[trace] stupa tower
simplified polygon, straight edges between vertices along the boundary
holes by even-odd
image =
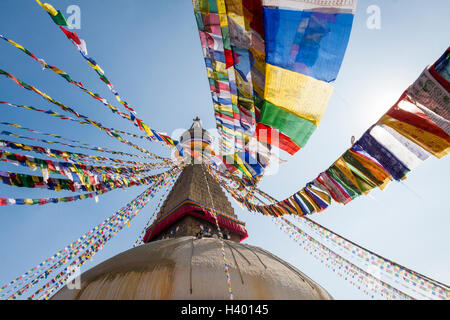
[[[234,299],[252,300],[257,299],[305,299],[312,300],[333,299],[325,290],[293,266],[263,249],[240,242],[248,236],[244,223],[238,219],[229,201],[221,187],[204,168],[204,164],[195,164],[190,157],[185,157],[188,163],[165,200],[154,222],[146,231],[144,238],[145,244],[123,252],[85,272],[81,276],[81,287],[72,289],[66,285],[51,298],[54,299],[228,299],[229,295],[220,243],[217,237],[216,215],[220,227],[224,235],[225,253],[230,274]],[[193,146],[194,142],[200,142],[193,150],[199,153],[206,149],[213,139],[201,126],[201,121],[197,117],[189,130],[182,135],[180,142]]]
[[[231,205],[224,192],[219,185],[204,168],[202,164],[193,164],[185,167],[163,204],[154,223],[148,228],[144,237],[144,242],[147,243],[152,241],[170,238],[177,238],[185,236],[206,237],[217,235],[217,228],[214,215],[216,215],[221,229],[224,235],[224,239],[228,239],[237,242],[244,240],[248,235],[244,223],[238,220]]]
[[[216,216],[225,239],[240,242],[248,236],[244,223],[238,220],[230,203],[221,187],[204,168],[204,164],[196,164],[192,157],[185,155],[185,161],[191,164],[186,166],[171,190],[161,208],[154,223],[148,228],[144,237],[145,244],[152,241],[169,238],[177,238],[185,236],[206,237],[218,237],[214,214]],[[197,116],[190,129],[181,135],[180,144],[189,144],[188,148],[194,149],[199,153],[206,149],[212,143],[212,137],[207,131],[203,129],[199,118]]]

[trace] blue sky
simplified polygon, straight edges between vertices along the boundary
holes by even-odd
[[[448,46],[448,38],[450,3],[446,0],[419,1],[415,0],[360,0],[348,49],[325,116],[306,147],[284,164],[276,175],[264,177],[260,187],[280,200],[288,197],[326,168],[349,147],[352,134],[358,137],[386,111],[427,66],[436,60]],[[64,13],[69,5],[75,4],[81,7],[81,30],[75,30],[86,41],[89,54],[98,62],[121,95],[149,125],[156,129],[170,134],[180,128],[187,128],[198,114],[206,128],[214,128],[215,124],[206,73],[190,0],[152,1],[60,0],[50,2]],[[449,206],[447,201],[449,174],[449,157],[439,160],[431,157],[408,176],[404,184],[392,183],[384,192],[373,191],[373,198],[361,197],[346,206],[335,205],[311,218],[332,230],[369,249],[421,273],[445,283],[450,283],[450,254],[448,247]],[[103,220],[143,191],[144,187],[135,187],[126,191],[118,190],[100,197],[99,204],[92,199],[57,205],[0,207],[0,243],[0,283],[4,284],[45,259]],[[48,63],[59,67],[93,91],[115,103],[114,98],[72,45],[34,1],[1,0],[0,5],[0,33],[24,46]],[[4,42],[0,42],[0,67],[80,112],[111,127],[138,133],[132,125],[111,113],[103,106],[50,71],[42,71],[39,65],[26,55]],[[246,222],[250,237],[245,242],[268,250],[294,265],[320,284],[337,299],[362,299],[366,297],[306,254],[301,248],[276,228],[268,218],[246,212],[233,203],[239,217]],[[39,113],[0,106],[0,121],[17,123],[30,128],[118,150],[134,152],[95,128],[55,119]],[[155,207],[159,195],[139,215],[133,222],[107,245],[84,270],[131,247]],[[0,100],[58,111],[57,107],[48,103],[38,96],[22,89],[6,78],[0,78]],[[0,197],[50,197],[50,192],[0,185]],[[381,30],[368,30],[366,8],[377,4],[381,10]],[[167,151],[156,144],[144,142],[144,146],[155,152],[167,155]],[[18,170],[13,166],[2,164],[0,170]],[[2,130],[21,132],[1,126]],[[62,191],[58,196],[71,195]]]

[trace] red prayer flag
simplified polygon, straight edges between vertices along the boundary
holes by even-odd
[[[287,152],[291,155],[293,155],[300,150],[300,147],[296,144],[287,136],[277,130],[260,123],[258,123],[255,131],[255,135],[258,140],[259,141],[275,146]],[[278,139],[274,138],[278,135]]]
[[[74,32],[69,31],[64,28],[60,26],[60,28],[65,34],[67,38],[73,41],[78,45],[81,45],[81,41],[77,34]]]
[[[399,100],[386,114],[393,118],[411,125],[433,134],[449,142],[450,142],[450,138],[444,130],[443,130],[437,125],[419,108],[410,100],[405,91]],[[405,104],[402,107],[401,103]]]
[[[226,67],[227,69],[234,65],[234,61],[233,52],[229,49],[224,49],[225,57]]]

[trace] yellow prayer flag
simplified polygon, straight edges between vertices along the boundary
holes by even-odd
[[[286,200],[290,201],[291,204],[295,207],[297,211],[296,214],[300,216],[304,215],[303,211],[302,210],[299,206],[296,201],[291,198],[293,197],[289,198]]]
[[[278,204],[275,204],[274,207],[280,214],[281,212],[281,215],[290,215],[290,213],[287,209],[282,206]]]
[[[239,72],[235,72],[236,84],[240,94],[245,97],[250,98],[253,96],[253,92],[252,83],[248,81],[244,80],[244,79]]]
[[[219,15],[220,25],[222,28],[228,26],[227,14],[226,3],[225,5],[225,0],[216,0],[218,13]]]
[[[36,164],[28,160],[25,161],[25,162],[32,171],[36,170],[37,166]]]
[[[25,48],[19,44],[18,44],[12,40],[8,40],[8,42],[10,42],[12,44],[16,47],[24,51],[25,51]]]
[[[53,66],[52,69],[53,71],[59,74],[65,74],[65,72],[58,68]]]
[[[246,29],[245,23],[244,14],[242,7],[242,1],[240,0],[231,0],[229,6],[227,3],[228,13],[228,17],[232,19],[234,23],[235,23],[244,29]]]
[[[327,83],[299,73],[268,64],[266,66],[266,81],[264,99],[281,108],[297,116],[312,121],[317,127],[325,111],[332,93],[333,87]]]
[[[238,96],[234,94],[231,94],[231,101],[233,105],[237,105],[238,103]],[[231,111],[232,113],[232,107],[230,107]]]
[[[383,184],[379,186],[379,187],[382,191],[392,179],[391,175],[383,168],[377,165],[373,162],[357,153],[352,150],[350,150],[350,152],[354,158],[358,161],[378,180],[383,182]]]
[[[210,68],[206,68],[207,74],[207,76],[210,80],[211,79],[215,80],[214,73],[214,71]]]
[[[303,189],[298,192],[298,193],[302,195],[305,199],[310,204],[314,207],[315,212],[321,212],[322,210],[311,198],[304,189]]]
[[[141,122],[141,125],[142,127],[149,137],[150,137],[154,136],[150,129],[150,127],[148,127],[145,123]]]
[[[237,153],[234,154],[234,159],[237,165],[238,165],[241,170],[242,168],[243,173],[249,177],[252,178],[252,176],[250,172],[248,171],[240,157],[239,157]]]
[[[228,27],[228,15],[227,17],[226,13],[219,13],[219,21],[221,28],[225,28]]]
[[[319,197],[319,198],[325,202],[329,203],[331,199],[331,195],[322,191],[320,191],[314,186],[316,188],[310,187],[308,188],[312,190],[313,190],[315,195]]]
[[[358,188],[358,190],[362,192],[361,188],[360,188],[358,183],[355,177],[350,169],[347,165],[345,161],[342,156],[338,159],[338,160],[334,162],[334,164],[348,179],[352,182],[354,186]]]
[[[382,190],[384,190],[387,186],[392,180],[393,179],[385,179],[383,183],[384,184],[379,185],[379,189]]]
[[[255,48],[250,48],[250,50],[253,56],[254,60],[254,62],[253,67],[254,67],[263,74],[265,73],[266,62],[265,57],[266,59],[265,53],[260,51]]]
[[[226,64],[222,62],[219,61],[215,61],[215,70],[220,73],[226,76],[228,76],[227,70],[226,68]]]
[[[223,105],[215,104],[214,103],[215,108],[216,106],[219,112],[221,111],[224,112],[233,113],[233,109],[232,106]],[[232,98],[233,100],[233,96],[232,94]]]
[[[446,155],[450,152],[450,143],[444,139],[433,134],[404,122],[398,120],[389,116],[390,115],[384,115],[379,121],[379,123],[382,123],[394,129],[399,133],[404,136],[435,156],[439,159]]]
[[[59,13],[57,11],[51,4],[47,3],[41,4],[39,1],[39,3],[43,9],[44,9],[52,15],[55,16]]]
[[[97,70],[103,74],[104,74],[104,71],[97,65],[92,64],[90,61],[87,61],[90,66],[96,70]]]

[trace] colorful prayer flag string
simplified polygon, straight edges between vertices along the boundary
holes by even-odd
[[[147,154],[150,156],[154,156],[150,152],[127,140],[126,140],[116,133],[112,133],[110,129],[104,127],[99,123],[91,120],[87,117],[79,114],[74,110],[58,101],[55,100],[46,94],[42,92],[36,88],[18,79],[11,74],[1,69],[0,70],[0,75],[4,75],[12,80],[18,85],[23,88],[34,92],[42,97],[46,100],[56,105],[65,111],[73,114],[77,117],[82,119],[88,122],[101,130],[106,132],[110,136],[117,139],[121,142],[131,146],[138,150]]]
[[[305,217],[294,216],[301,224],[307,227],[318,236],[321,241],[326,241],[335,246],[343,252],[357,260],[368,268],[375,267],[379,270],[380,274],[386,275],[394,282],[413,292],[422,298],[431,299],[440,299],[445,300],[450,299],[450,287],[444,284],[411,270],[362,247],[348,240],[315,222]]]
[[[12,149],[38,153],[46,156],[64,160],[68,162],[82,164],[88,164],[88,162],[96,162],[103,163],[102,165],[106,165],[104,162],[108,162],[107,166],[112,164],[108,163],[113,161],[114,167],[118,166],[115,164],[121,164],[126,165],[132,167],[132,166],[152,168],[171,166],[170,162],[166,161],[158,163],[154,163],[138,162],[134,161],[111,158],[101,156],[97,156],[73,152],[60,150],[55,149],[45,148],[38,146],[31,145],[0,139],[0,148],[8,148]]]
[[[273,218],[274,223],[280,227],[280,230],[284,231],[306,251],[312,256],[323,264],[332,271],[336,273],[342,278],[374,299],[376,294],[383,298],[392,299],[396,299],[413,300],[413,297],[383,281],[375,277],[328,248],[305,232],[283,218]]]
[[[31,171],[35,171],[38,167],[41,171],[43,176],[44,182],[48,182],[49,174],[60,174],[68,178],[73,182],[81,183],[83,185],[88,186],[106,183],[110,179],[115,180],[134,179],[138,178],[154,168],[162,168],[160,167],[140,167],[142,168],[124,167],[94,166],[65,162],[56,162],[25,155],[0,150],[0,160],[17,165],[28,167]]]
[[[168,184],[166,189],[161,196],[154,210],[152,215],[148,220],[146,224],[141,233],[134,243],[132,247],[136,247],[144,244],[143,239],[144,241],[144,236],[147,229],[151,224],[154,220],[155,217],[159,211],[160,208],[163,203],[163,200],[167,195],[173,186],[173,185],[178,178],[180,174],[173,174],[171,177],[169,184]]]
[[[129,222],[149,200],[149,196],[153,197],[157,189],[159,189],[167,179],[169,172],[160,175],[153,185],[132,201],[123,208],[74,242],[58,252],[35,267],[29,270],[23,275],[10,282],[10,283],[0,288],[0,294],[2,297],[9,296],[10,299],[15,299],[21,296],[30,288],[43,279],[47,279],[48,275],[62,266],[79,254],[84,252],[84,256],[92,257],[93,254],[102,247],[104,243],[122,228],[124,224],[128,224]],[[90,247],[96,243],[100,239],[101,244],[96,245],[93,251],[88,251]],[[38,290],[31,298],[45,290],[41,288],[43,290]],[[87,259],[80,261],[80,267]],[[56,262],[51,266],[47,267],[52,261]],[[109,238],[104,238],[107,234]],[[43,273],[44,267],[46,271]]]
[[[80,39],[76,33],[67,30],[63,28],[64,24],[60,24],[52,18],[55,23],[60,26],[60,28],[69,40],[73,41],[72,42],[83,57],[99,76],[101,80],[105,83],[116,98],[126,109],[130,111],[130,115],[126,115],[117,110],[117,113],[121,114],[121,116],[133,122],[138,128],[146,133],[150,137],[154,136],[160,141],[166,143],[166,147],[167,146],[171,148],[175,147],[178,143],[178,141],[175,141],[165,134],[159,133],[152,129],[140,119],[135,116],[135,111],[129,105],[126,101],[122,100],[118,93],[114,88],[113,84],[107,79],[103,71],[94,59],[93,59],[87,55],[86,44],[84,40]],[[48,7],[44,7],[38,0],[36,0],[41,7],[48,12]],[[51,17],[55,17],[51,13]],[[47,4],[49,6],[53,8],[51,5]],[[54,8],[52,12],[55,12]]]
[[[367,294],[373,297],[371,283],[378,283],[359,266],[363,265],[367,270],[375,267],[386,280],[380,282],[381,290],[375,292],[389,298],[413,296],[422,299],[448,299],[450,295],[450,287],[437,281],[402,266],[388,259],[382,257],[338,235],[309,219],[296,214],[294,204],[287,202],[279,202],[252,185],[243,189],[241,184],[235,185],[230,181],[226,182],[227,177],[218,171],[211,170],[213,175],[225,188],[240,205],[253,212],[255,205],[246,199],[258,200],[254,193],[257,192],[264,196],[270,203],[280,205],[276,207],[272,206],[266,206],[266,214],[278,218],[276,223],[286,225],[291,229],[286,231],[286,226],[281,228],[297,241],[300,237],[304,237],[301,245],[304,249],[311,248],[308,252],[316,258],[320,257],[327,267],[337,265],[331,269],[352,283],[363,290]],[[305,227],[301,229],[282,216],[284,214],[292,214]],[[343,253],[339,255],[331,248],[330,244]],[[305,228],[310,228],[312,233],[305,233]],[[349,256],[350,260],[345,259],[342,254]],[[398,290],[397,286],[402,287],[402,291]],[[347,273],[352,269],[353,275]],[[327,248],[323,243],[328,242]],[[386,283],[387,279],[392,284]],[[314,233],[315,237],[309,237]],[[353,266],[354,262],[359,264]],[[325,253],[329,251],[335,253]]]
[[[217,214],[213,211],[212,211],[215,221],[216,226],[217,228],[219,241],[221,246],[221,254],[223,259],[225,271],[227,282],[229,294],[229,299],[231,300],[235,299],[232,291],[231,278],[228,265],[225,254],[224,241],[223,234],[221,230],[217,216]],[[215,207],[214,205],[214,201],[212,196],[211,193],[208,180],[206,176],[205,171],[206,170],[202,164],[202,169],[203,177],[204,177],[208,192],[212,205],[213,209]]]
[[[437,73],[434,64],[425,70],[416,82],[402,94],[398,101],[372,126],[338,159],[325,171],[321,173],[301,190],[287,199],[267,206],[253,206],[251,210],[275,216],[293,214],[302,216],[316,213],[327,209],[333,200],[344,205],[361,195],[370,193],[376,186],[383,190],[389,182],[393,180],[400,181],[405,179],[407,174],[419,165],[431,155],[441,159],[450,152],[450,99],[449,82],[443,78],[439,80],[432,75]],[[449,48],[438,61],[448,56]]]
[[[66,146],[73,148],[77,148],[86,149],[94,151],[114,154],[123,156],[139,158],[144,159],[154,159],[154,157],[137,155],[125,152],[112,150],[108,148],[100,147],[78,141],[73,140],[64,138],[59,135],[53,134],[49,134],[23,127],[18,124],[13,124],[6,122],[0,122],[1,125],[3,125],[20,129],[42,135],[44,135],[59,139],[68,141],[72,141],[76,143],[81,143],[78,145],[71,144],[59,141],[51,141],[43,139],[29,137],[17,134],[7,131],[0,131],[0,134],[3,135],[24,139],[42,142],[48,144],[58,144]]]
[[[18,105],[3,101],[0,101],[0,103],[4,106],[8,106],[16,108],[19,108],[31,111],[35,111],[43,113],[47,115],[53,116],[58,118],[61,120],[67,120],[79,123],[79,124],[90,125],[90,123],[86,121],[76,119],[66,116],[60,114],[52,110],[45,110],[37,108],[32,106]],[[159,141],[156,137],[152,136],[152,137],[147,136],[139,135],[121,130],[119,130],[112,128],[105,128],[112,132],[126,135],[141,139],[145,139],[151,141]]]

